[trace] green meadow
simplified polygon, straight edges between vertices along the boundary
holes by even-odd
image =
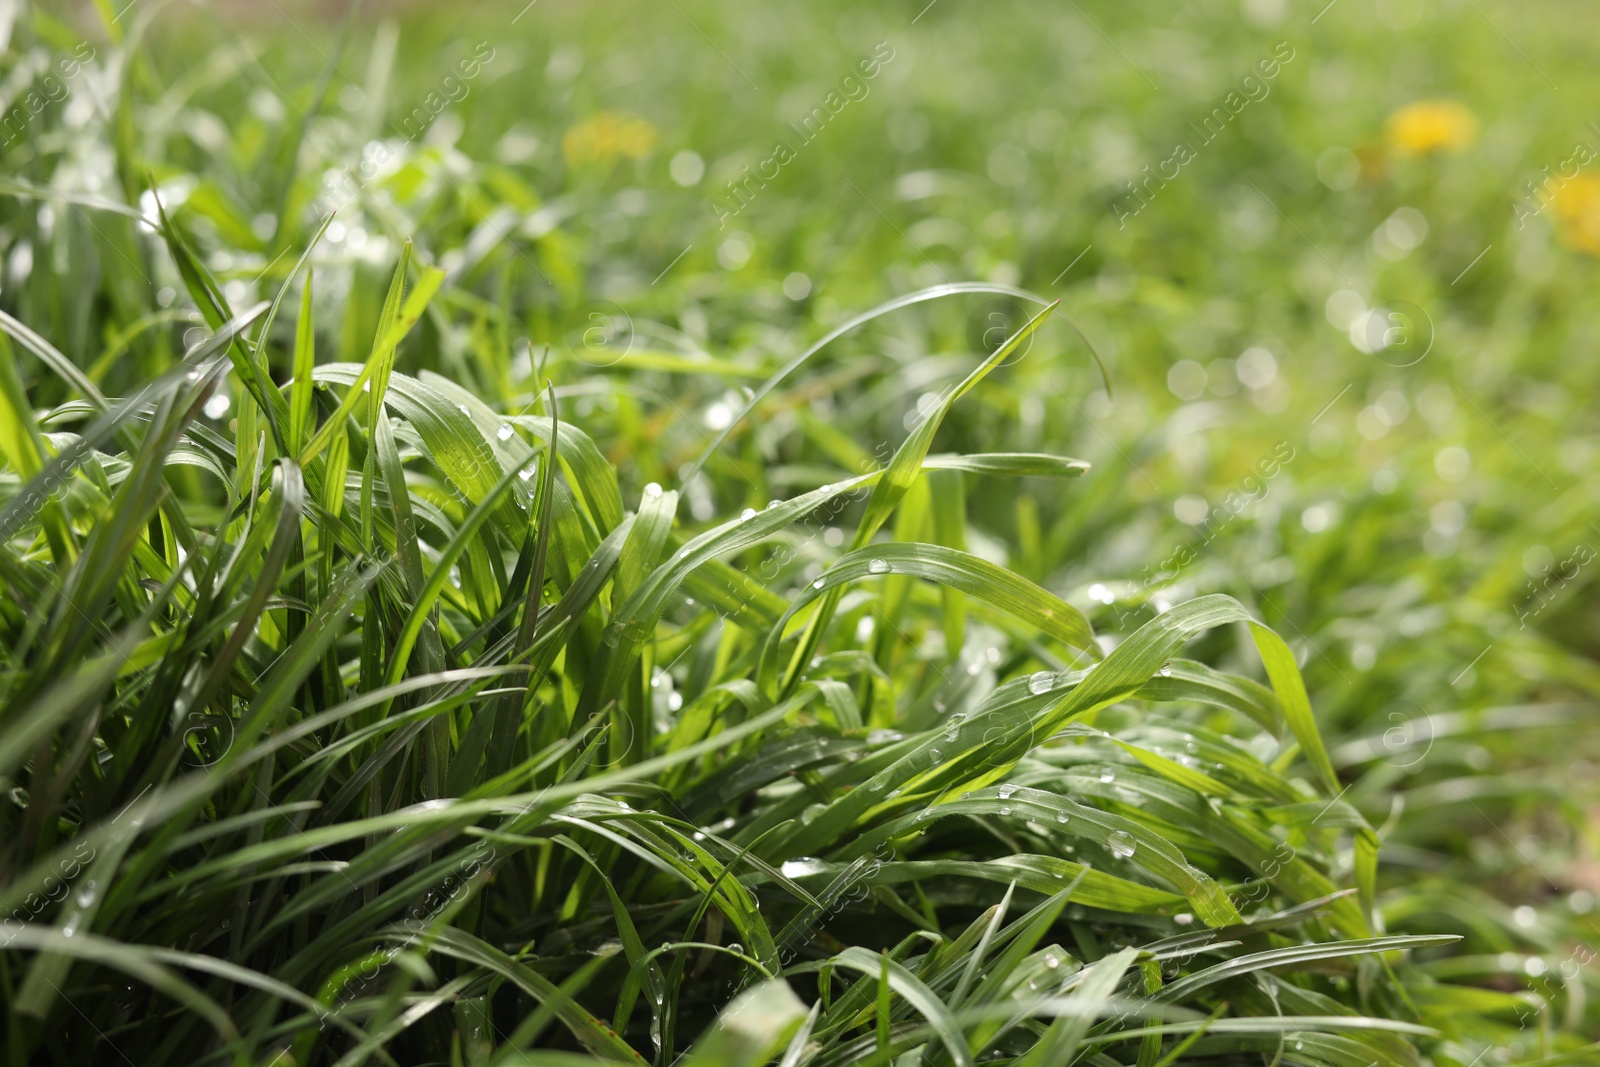
[[[1600,119],[1592,12],[1574,3],[1247,0],[1176,5],[949,0],[852,3],[13,0],[0,5],[0,1054],[7,1064],[820,1067],[1496,1067],[1600,1064],[1600,612],[1600,417]]]

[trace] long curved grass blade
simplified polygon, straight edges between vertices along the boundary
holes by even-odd
[[[963,293],[987,293],[1010,296],[1041,304],[1049,303],[1042,298],[1012,287],[975,283],[947,283],[891,299],[846,320],[791,360],[767,379],[747,401],[744,407],[711,441],[696,460],[680,473],[680,484],[690,484],[731,433],[770,392],[830,343],[862,325],[907,306]]]
[[[961,1067],[972,1067],[974,1060],[959,1026],[943,1002],[925,984],[899,964],[883,956],[875,955],[860,947],[852,947],[839,954],[832,962],[834,966],[851,968],[876,979],[881,971],[885,973],[888,986],[924,1016],[939,1035],[954,1062]]]
[[[585,1011],[564,992],[540,974],[464,931],[442,926],[433,933],[429,944],[430,950],[452,956],[500,975],[541,1003],[556,1003],[555,1015],[587,1049],[608,1061],[644,1064],[643,1058],[604,1023]]]

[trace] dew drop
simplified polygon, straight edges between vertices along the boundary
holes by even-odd
[[[785,861],[781,866],[780,870],[784,877],[792,879],[822,873],[827,870],[827,866],[819,858],[808,856],[802,856]]]
[[[663,492],[661,486],[655,482],[650,482],[643,489],[643,493],[644,497],[650,499],[659,498]]]
[[[1194,920],[1193,914],[1188,912],[1183,912],[1173,916],[1175,924],[1186,926],[1192,924]]]
[[[999,787],[997,791],[999,798],[1003,800],[1008,799],[1016,792],[1017,787],[1012,784],[1004,784]]]
[[[754,509],[747,508],[742,511],[740,518],[741,522],[749,521],[755,517],[757,513]]]
[[[513,427],[509,424],[501,424],[496,432],[497,438],[502,441],[508,440],[512,437],[514,432]]]
[[[1055,679],[1051,671],[1039,671],[1030,676],[1028,683],[1028,690],[1035,695],[1041,695],[1047,692],[1053,687]]]
[[[1065,812],[1059,812],[1056,817],[1056,821],[1060,824],[1067,824],[1069,817]]]
[[[898,731],[886,729],[877,729],[869,732],[866,738],[867,744],[871,746],[884,745],[903,740],[904,734]]]
[[[1007,805],[999,808],[999,814],[1003,816],[1009,816],[1011,813],[1011,807]]]
[[[1158,673],[1164,677],[1170,677],[1172,673],[1171,662],[1163,664]]]
[[[890,566],[886,561],[879,559],[871,559],[868,564],[868,572],[875,574],[882,574],[890,571]]]
[[[819,590],[823,588],[826,583],[824,578],[819,577],[812,583],[812,587]]]
[[[1122,831],[1115,831],[1108,836],[1107,845],[1113,855],[1125,859],[1134,855],[1136,850],[1136,844],[1130,835]]]
[[[1116,777],[1115,771],[1109,768],[1100,771],[1099,780],[1102,783],[1110,783],[1115,781]]]

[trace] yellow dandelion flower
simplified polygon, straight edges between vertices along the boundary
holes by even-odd
[[[622,158],[637,160],[649,154],[657,140],[657,129],[644,118],[623,113],[601,111],[568,129],[562,139],[562,153],[570,165],[607,164]]]
[[[1391,147],[1400,154],[1422,154],[1442,151],[1459,152],[1472,143],[1477,133],[1477,119],[1471,111],[1459,103],[1447,100],[1423,100],[1402,108],[1390,117],[1387,127],[1387,139]]]
[[[1568,247],[1600,257],[1600,177],[1588,174],[1578,174],[1555,190],[1551,200],[1558,239]]]

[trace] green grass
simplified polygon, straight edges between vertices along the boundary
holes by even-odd
[[[755,11],[711,3],[607,11],[545,0],[534,8],[349,17],[185,7],[20,12],[11,33],[0,252],[0,974],[7,1062],[48,1063],[807,1064],[1578,1064],[1595,1060],[1595,703],[1593,322],[1594,263],[1563,245],[1554,207],[1521,227],[1507,203],[1584,133],[1579,98],[1595,80],[1560,14],[1539,12],[1509,50],[1485,13],[1422,11],[1374,48],[1366,11],[1061,9],[1033,3]],[[1126,185],[1269,55],[1282,61],[1269,86],[1130,218]],[[1460,155],[1384,156],[1385,118],[1418,97],[1461,97],[1484,126]],[[1342,290],[1408,307],[1425,334],[1374,357],[1332,325]],[[790,128],[837,89],[848,97],[813,138]],[[793,150],[776,175],[728,189],[774,157],[774,140]],[[1336,174],[1348,147],[1369,162],[1353,185]]]

